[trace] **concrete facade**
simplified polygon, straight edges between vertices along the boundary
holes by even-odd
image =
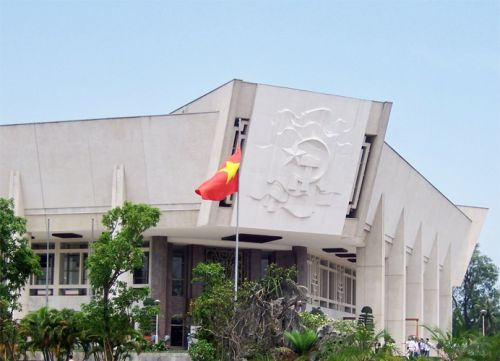
[[[373,309],[377,327],[388,329],[400,346],[409,334],[422,333],[421,324],[451,329],[451,288],[461,283],[487,211],[483,208],[454,205],[384,141],[392,103],[363,100],[233,80],[167,115],[25,124],[0,126],[0,197],[13,198],[17,214],[27,217],[33,248],[45,258],[45,245],[49,240],[49,306],[77,308],[89,299],[89,287],[83,266],[90,243],[105,229],[100,222],[103,212],[126,201],[146,203],[160,208],[162,215],[159,225],[145,233],[144,251],[148,253],[148,268],[123,279],[137,287],[151,287],[152,297],[161,302],[160,335],[175,335],[174,344],[184,346],[190,301],[200,293],[200,286],[192,284],[190,271],[198,262],[215,261],[225,264],[229,273],[234,261],[234,242],[225,238],[234,235],[235,215],[233,198],[222,202],[201,201],[194,192],[195,187],[214,173],[239,141],[244,142],[240,189],[240,232],[250,236],[241,246],[240,269],[244,277],[257,280],[270,262],[299,268],[298,282],[309,288],[309,307],[320,307],[334,318],[355,317],[366,304]],[[45,303],[45,281],[32,279],[22,297],[24,312],[38,308]]]

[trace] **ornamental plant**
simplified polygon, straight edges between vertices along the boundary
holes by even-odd
[[[40,275],[41,270],[38,258],[30,248],[26,236],[26,220],[15,215],[13,201],[0,198],[0,361],[8,360],[10,361],[18,359],[18,350],[16,345],[19,341],[18,336],[18,328],[17,324],[13,319],[13,312],[21,310],[21,306],[18,301],[22,290],[28,279],[31,274]]]

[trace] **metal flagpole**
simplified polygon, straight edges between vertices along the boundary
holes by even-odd
[[[45,306],[48,307],[49,297],[48,299],[49,294],[48,291],[49,271],[49,262],[50,264],[49,253],[50,233],[50,218],[47,218],[47,233],[46,254],[46,264],[45,291]]]
[[[239,265],[239,223],[240,193],[240,178],[241,162],[240,158],[240,165],[237,174],[238,190],[236,194],[236,231],[235,240],[236,244],[235,249],[236,254],[235,255],[235,279],[234,284],[235,302],[237,299],[238,277]],[[241,152],[241,119],[238,119],[238,141],[237,146],[239,146]]]

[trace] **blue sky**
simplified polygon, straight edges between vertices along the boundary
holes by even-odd
[[[500,265],[500,2],[496,1],[84,1],[0,1],[0,124],[135,115],[164,114],[233,78],[356,97],[394,102],[386,140],[454,203],[490,207],[490,212],[480,238],[482,250]]]

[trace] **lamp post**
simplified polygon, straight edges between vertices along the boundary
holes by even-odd
[[[155,322],[156,323],[155,328],[155,344],[158,344],[159,342],[159,315],[157,312]],[[158,305],[162,302],[161,301],[157,299],[153,302]]]
[[[487,312],[486,310],[482,309],[480,312],[480,314],[482,318],[482,335],[485,336],[485,316]]]

